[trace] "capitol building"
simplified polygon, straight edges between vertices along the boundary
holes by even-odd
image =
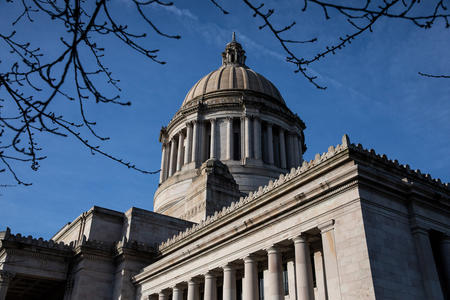
[[[353,144],[347,135],[310,161],[304,161],[303,154],[307,149],[304,132],[306,126],[300,117],[289,109],[279,90],[269,80],[246,65],[246,53],[233,35],[221,56],[222,64],[193,85],[168,125],[161,129],[159,138],[162,148],[159,184],[154,196],[154,210],[150,211],[134,207],[122,212],[95,206],[58,230],[50,240],[15,233],[9,227],[0,232],[0,300],[32,299],[67,300],[106,299],[123,300],[296,300],[397,299],[450,300],[450,189],[448,184],[358,144]]]

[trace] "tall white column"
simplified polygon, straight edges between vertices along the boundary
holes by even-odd
[[[261,142],[261,121],[259,117],[255,117],[253,123],[254,135],[253,133],[254,147],[254,157],[256,160],[260,160],[262,159]]]
[[[199,150],[198,131],[198,123],[195,119],[193,122],[193,128],[192,147],[192,159],[191,161],[195,162],[196,166],[199,160]]]
[[[257,262],[254,257],[255,256],[250,255],[244,258],[244,277],[242,282],[243,298],[245,300],[259,300],[258,274]]]
[[[325,270],[328,300],[340,300],[341,298],[340,284],[339,271],[336,253],[336,247],[334,233],[334,220],[332,220],[322,224],[317,227],[321,232],[321,236],[322,242]]]
[[[176,144],[175,140],[172,138],[170,142],[170,148],[169,165],[169,170],[168,175],[169,177],[173,175],[175,167],[176,161],[176,151],[175,153]]]
[[[296,133],[293,137],[294,151],[294,163],[295,163],[294,167],[296,167],[300,165],[300,159],[299,142],[298,136]]]
[[[226,119],[227,129],[226,156],[226,160],[232,160],[234,156],[233,151],[233,118],[229,117]]]
[[[315,251],[314,254],[314,262],[315,270],[314,270],[316,277],[316,283],[317,291],[315,295],[315,300],[325,300],[327,299],[326,292],[326,286],[324,268],[323,260],[323,256],[321,251]]]
[[[0,300],[5,300],[8,289],[9,284],[12,279],[14,274],[10,272],[2,270],[0,270]]]
[[[244,132],[245,136],[245,157],[247,158],[251,158],[252,156],[252,147],[251,128],[251,117],[246,115],[244,119],[245,128]]]
[[[223,300],[236,300],[236,271],[234,267],[230,265],[226,265],[223,269]]]
[[[279,133],[280,151],[280,162],[281,168],[285,169],[287,168],[286,155],[285,136],[284,130],[281,128],[280,127]]]
[[[268,159],[268,163],[272,165],[274,164],[274,160],[273,143],[272,124],[268,123],[267,124],[267,139]]]
[[[271,247],[267,249],[268,261],[268,273],[269,277],[268,288],[268,293],[267,298],[273,300],[284,300],[283,278],[282,275],[282,259],[280,250],[275,247]]]
[[[186,122],[186,132],[187,130],[186,139],[186,146],[184,156],[184,163],[187,164],[191,162],[192,160],[192,123],[188,122],[187,124]]]
[[[208,271],[205,275],[204,292],[204,300],[217,300],[217,289],[216,276],[209,272]]]
[[[189,280],[188,283],[188,289],[187,300],[200,300],[199,283],[194,280]]]
[[[162,149],[162,156],[161,161],[160,176],[159,183],[161,184],[165,179],[165,175],[166,169],[165,171],[166,161],[166,143],[163,142]]]
[[[241,152],[240,159],[242,160],[245,156],[245,117],[241,117],[240,120],[241,120],[240,125],[240,132],[241,148]]]
[[[295,251],[295,260],[296,280],[297,294],[299,299],[306,300],[313,300],[314,298],[311,267],[310,261],[309,246],[305,238],[301,236],[296,236],[298,237],[293,238]]]
[[[172,290],[172,300],[183,300],[183,290],[182,288],[178,286],[174,286]]]
[[[180,133],[178,135],[178,148],[177,161],[177,165],[176,170],[179,171],[180,171],[183,164],[183,154],[184,138],[184,134],[181,130]]]
[[[213,159],[217,157],[216,154],[216,120],[214,119],[210,119],[211,126],[211,130],[210,135],[211,133],[210,148],[210,156],[209,158]]]

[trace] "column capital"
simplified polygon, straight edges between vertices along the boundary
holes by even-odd
[[[232,263],[227,263],[229,264],[224,265],[222,268],[224,272],[227,271],[232,271],[237,269],[237,266],[236,265]]]
[[[194,278],[196,277],[189,279],[187,282],[188,285],[199,285],[202,281],[198,278]]]
[[[273,123],[267,121],[265,122],[267,127],[271,127],[272,128],[273,127]]]
[[[411,229],[412,233],[415,234],[417,233],[427,235],[428,237],[429,233],[428,230],[426,228],[416,225],[414,226],[412,226]]]
[[[208,278],[214,278],[218,277],[221,273],[219,271],[215,270],[210,270],[206,272],[202,275],[204,275],[205,279]]]
[[[276,254],[281,252],[281,248],[277,246],[273,245],[269,247],[265,249],[264,250],[269,254]]]
[[[245,264],[250,263],[252,263],[257,262],[258,256],[254,254],[250,254],[246,256],[243,259],[243,260]]]
[[[211,118],[207,120],[211,121],[209,122],[211,123],[215,123],[217,119],[215,118]]]
[[[333,229],[334,229],[335,220],[333,219],[330,220],[322,223],[317,226],[319,230],[323,233],[327,232]]]
[[[305,234],[301,234],[296,236],[292,238],[289,239],[291,240],[295,243],[294,244],[302,243],[306,243],[307,241],[307,236]]]
[[[183,136],[184,138],[185,134],[181,129],[178,133],[179,136]]]

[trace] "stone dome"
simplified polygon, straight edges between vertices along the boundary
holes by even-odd
[[[231,42],[227,44],[225,50],[222,54],[222,66],[218,69],[201,78],[188,92],[182,104],[182,107],[186,106],[189,102],[195,99],[207,96],[212,95],[218,92],[237,91],[251,91],[257,95],[270,98],[284,105],[286,105],[278,89],[268,79],[249,68],[245,64],[245,52],[240,44],[236,42],[234,34]]]
[[[220,91],[235,90],[251,91],[267,95],[284,104],[285,103],[280,93],[273,83],[260,74],[245,66],[232,64],[225,64],[218,69],[201,78],[190,90],[187,94],[183,102],[182,106],[184,106],[190,101],[196,98]]]

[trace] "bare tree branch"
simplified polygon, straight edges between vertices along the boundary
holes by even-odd
[[[22,0],[18,1],[8,0],[8,5],[19,5],[22,11],[12,23],[13,28],[20,22],[34,22],[34,17],[49,16],[54,24],[65,29],[65,34],[59,38],[64,48],[53,58],[38,47],[34,47],[28,42],[21,42],[15,30],[8,33],[0,32],[0,44],[8,49],[14,59],[9,68],[0,62],[0,107],[8,107],[8,113],[14,112],[13,106],[17,112],[9,115],[0,111],[0,171],[10,173],[16,183],[20,185],[31,185],[19,178],[14,164],[20,162],[29,164],[32,170],[38,170],[40,161],[47,157],[39,154],[42,150],[39,145],[39,133],[46,133],[63,137],[73,136],[93,154],[99,154],[130,168],[146,174],[154,174],[160,171],[147,171],[102,150],[94,141],[102,142],[109,139],[98,134],[95,129],[96,122],[87,119],[87,103],[112,104],[129,106],[130,102],[121,101],[119,94],[107,96],[104,90],[99,88],[98,80],[102,78],[120,94],[119,79],[114,78],[108,67],[103,63],[104,49],[98,46],[95,41],[99,35],[108,35],[119,40],[139,53],[159,64],[165,64],[157,56],[158,49],[148,49],[140,44],[140,40],[146,37],[146,33],[132,33],[126,24],[122,24],[111,13],[109,8],[111,4],[105,0],[98,0],[94,3],[83,0]],[[174,3],[156,0],[150,1],[131,0],[135,6],[136,12],[147,24],[150,30],[161,36],[172,39],[180,39],[179,35],[166,34],[154,24],[145,9],[153,5],[170,6]],[[78,101],[80,121],[70,120],[62,114],[50,109],[52,103],[56,101],[61,105],[63,99],[69,104]],[[86,49],[92,57],[86,57]],[[88,63],[93,58],[96,64]],[[88,140],[89,135],[93,138],[94,142]]]
[[[270,18],[276,11],[272,8],[264,9],[264,3],[257,5],[253,4],[250,0],[242,0],[253,11],[253,16],[261,18],[263,22],[259,29],[267,28],[279,42],[282,48],[287,55],[286,60],[296,66],[295,72],[301,74],[311,83],[316,87],[320,89],[326,88],[317,83],[317,77],[310,75],[308,67],[331,54],[335,54],[340,50],[351,44],[351,42],[367,32],[372,32],[375,25],[381,19],[396,19],[409,22],[418,27],[424,29],[429,29],[439,21],[442,21],[446,28],[450,28],[448,9],[443,0],[432,0],[428,1],[412,0],[369,0],[361,1],[362,6],[339,4],[346,1],[331,1],[327,2],[319,0],[304,0],[303,13],[312,4],[319,6],[323,11],[325,19],[331,19],[330,11],[336,12],[338,16],[344,17],[354,30],[353,32],[339,36],[335,44],[326,46],[324,50],[320,51],[312,57],[308,58],[300,56],[291,48],[290,44],[296,43],[307,44],[318,41],[318,37],[314,37],[304,41],[297,41],[284,38],[282,35],[288,33],[296,24],[294,21],[280,29],[276,29],[277,27]],[[438,78],[448,78],[448,75],[431,75],[418,72],[423,76]],[[424,7],[425,12],[418,9]]]

